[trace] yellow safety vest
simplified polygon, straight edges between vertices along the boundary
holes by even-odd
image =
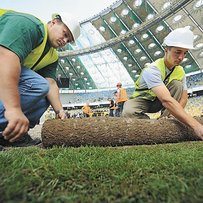
[[[14,12],[11,10],[0,9],[0,16],[1,16],[7,12],[9,11],[10,12]]]
[[[148,100],[154,101],[156,99],[156,95],[154,94],[152,90],[145,88],[147,89],[141,89],[140,86],[140,81],[142,74],[143,71],[142,71],[138,79],[136,80],[135,85],[135,90],[132,96],[132,98],[138,97],[141,98]],[[167,85],[173,80],[177,80],[181,81],[183,78],[185,74],[184,70],[182,66],[179,65],[175,67],[173,71],[170,75],[169,77],[166,85]],[[158,68],[161,72],[161,76],[163,81],[164,81],[167,75],[166,74],[164,59],[165,58],[162,58],[157,60],[148,66],[154,66]]]
[[[45,35],[43,40],[41,44],[39,46],[32,50],[32,51],[24,60],[22,64],[26,67],[31,68],[35,71],[39,70],[47,66],[48,65],[53,63],[57,61],[58,59],[58,55],[56,51],[56,49],[51,47],[44,57],[36,64],[36,63],[39,59],[43,53],[44,50],[47,42],[48,34],[47,26],[48,25],[44,24]],[[14,12],[16,11],[0,9],[0,16],[4,15],[7,12]],[[33,68],[34,64],[36,66]]]
[[[83,113],[90,114],[91,112],[91,108],[88,106],[83,106],[82,109]]]

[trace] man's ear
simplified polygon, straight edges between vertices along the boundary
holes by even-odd
[[[58,24],[56,23],[59,22],[59,20],[57,19],[53,19],[51,22],[52,25]]]
[[[57,19],[53,19],[51,22],[52,24],[56,24],[57,23]]]

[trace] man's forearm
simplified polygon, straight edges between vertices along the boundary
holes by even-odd
[[[60,111],[62,109],[63,109],[62,103],[61,103],[59,95],[59,91],[58,87],[56,83],[53,79],[47,78],[46,78],[49,82],[50,87],[49,92],[47,96],[48,99],[55,112]]]
[[[198,126],[198,121],[197,121],[190,115],[185,112],[183,108],[175,99],[171,98],[171,100],[166,102],[162,103],[165,108],[168,109],[169,112],[176,118],[183,123],[189,126],[194,129],[197,124]]]
[[[12,88],[12,86],[10,87],[4,83],[4,84],[3,86],[1,82],[0,86],[6,87],[4,86],[5,84],[7,88],[0,88],[1,96],[0,95],[0,100],[2,101],[5,108],[6,109],[17,108],[21,108],[20,103],[20,99],[19,95],[18,90],[17,88]]]
[[[186,90],[184,90],[180,99],[179,102],[182,107],[185,108],[186,105],[188,100],[188,95]]]
[[[5,109],[16,108],[21,108],[20,103],[20,99],[18,87],[18,77],[13,77],[11,74],[10,76],[6,73],[5,72],[7,71],[0,70],[0,100],[2,101],[5,108]]]
[[[6,109],[11,108],[20,108],[20,99],[18,87],[19,78],[20,72],[20,68],[18,65],[10,63],[7,59],[7,62],[1,55],[0,57],[0,62],[1,60],[0,69],[0,100],[3,102],[4,106]]]

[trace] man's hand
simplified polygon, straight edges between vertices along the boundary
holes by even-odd
[[[199,122],[199,126],[198,124],[194,129],[195,132],[198,137],[202,140],[203,140],[203,124],[202,126]]]
[[[62,120],[66,119],[67,118],[66,114],[64,110],[63,110],[59,111],[59,113],[57,115],[58,118]]]
[[[5,139],[11,141],[9,142],[14,142],[27,132],[29,128],[29,121],[26,116],[25,116],[21,110],[22,109],[15,108],[11,108],[13,109],[6,110],[4,114],[6,119],[8,120],[8,124],[4,131],[3,130],[3,135]]]

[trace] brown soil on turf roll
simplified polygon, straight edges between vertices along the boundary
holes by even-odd
[[[128,118],[120,118],[98,117],[92,118],[74,119],[58,120],[60,119],[52,120],[48,120],[43,124],[41,134],[44,147],[50,147],[55,145],[60,146],[71,146],[75,147],[84,146],[117,146],[134,145],[151,144],[170,143],[174,143],[186,141],[195,141],[200,139],[195,135],[192,129],[186,126],[175,119],[162,119],[156,120]],[[203,118],[195,118],[198,120],[203,124]]]

